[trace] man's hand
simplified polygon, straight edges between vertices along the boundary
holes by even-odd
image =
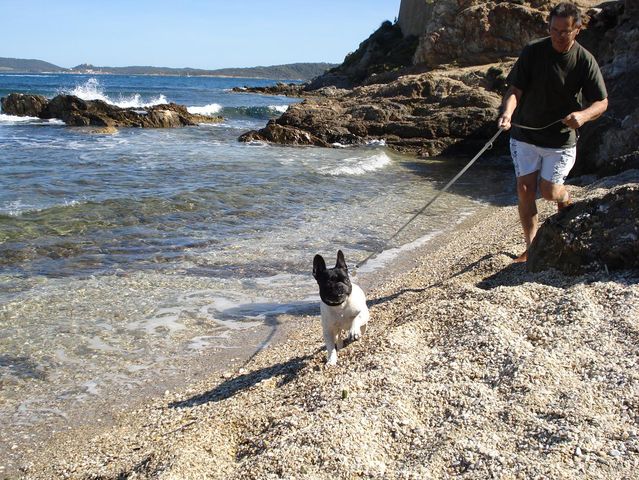
[[[511,115],[504,113],[498,119],[497,124],[499,128],[503,128],[505,130],[509,130],[511,127]]]
[[[562,123],[572,129],[576,129],[581,127],[588,119],[584,113],[580,111],[576,111],[578,112],[573,112],[568,115],[562,119]]]
[[[605,99],[593,102],[589,107],[583,110],[573,112],[562,119],[562,123],[569,127],[569,128],[576,129],[582,126],[587,122],[591,121],[599,117],[606,111],[608,104],[607,98]]]
[[[513,86],[510,86],[507,91],[503,99],[502,104],[501,113],[497,122],[498,127],[508,131],[511,127],[511,122],[512,116],[523,93],[521,90]]]

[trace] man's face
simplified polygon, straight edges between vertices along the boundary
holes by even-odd
[[[580,28],[574,24],[574,19],[571,17],[553,17],[550,23],[549,29],[552,45],[555,50],[561,53],[567,52],[571,48]]]

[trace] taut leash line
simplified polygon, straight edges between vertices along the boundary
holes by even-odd
[[[545,126],[541,127],[531,127],[511,122],[511,125],[522,129],[538,131],[539,130],[543,130],[553,125],[562,121],[562,119],[559,119]]]
[[[420,210],[415,214],[394,234],[387,240],[386,240],[381,249],[374,251],[366,257],[363,261],[355,265],[358,269],[374,256],[384,251],[390,241],[394,239],[416,218],[420,215],[437,200],[437,198],[448,190],[448,188],[454,184],[472,165],[481,155],[483,152],[492,147],[492,144],[505,128],[499,127],[498,131],[468,163],[454,178],[450,180],[446,186],[441,190]]]

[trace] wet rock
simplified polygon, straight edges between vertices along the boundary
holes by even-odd
[[[292,145],[309,145],[326,147],[331,146],[321,139],[307,131],[291,126],[282,125],[278,124],[273,121],[269,121],[266,127],[258,131],[250,131],[239,137],[239,141],[246,142],[252,142],[256,141]]]
[[[221,117],[212,117],[189,113],[184,106],[171,103],[143,108],[130,108],[124,109],[100,100],[92,100],[86,101],[78,97],[70,95],[59,95],[48,101],[45,97],[34,95],[12,94],[1,100],[4,113],[12,115],[25,116],[35,116],[45,119],[57,118],[71,126],[124,127],[171,128],[193,125],[200,123],[213,123],[221,121]]]
[[[528,269],[533,272],[554,268],[568,274],[578,274],[601,269],[613,270],[639,268],[639,197],[639,185],[632,184],[620,187],[600,198],[595,198],[574,204],[560,213],[548,219],[540,228],[529,250]]]
[[[32,95],[17,93],[10,93],[7,97],[3,97],[0,101],[3,113],[11,115],[22,116],[39,117],[41,113],[48,101],[44,96],[38,95]]]
[[[234,87],[231,91],[238,93],[253,93],[275,95],[281,95],[297,97],[301,96],[305,85],[303,84],[288,83],[278,82],[275,86],[255,87]]]

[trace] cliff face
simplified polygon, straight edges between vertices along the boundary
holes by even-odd
[[[401,0],[400,9],[398,19],[398,24],[404,36],[421,36],[427,30],[427,26],[433,19],[434,2],[425,0]]]

